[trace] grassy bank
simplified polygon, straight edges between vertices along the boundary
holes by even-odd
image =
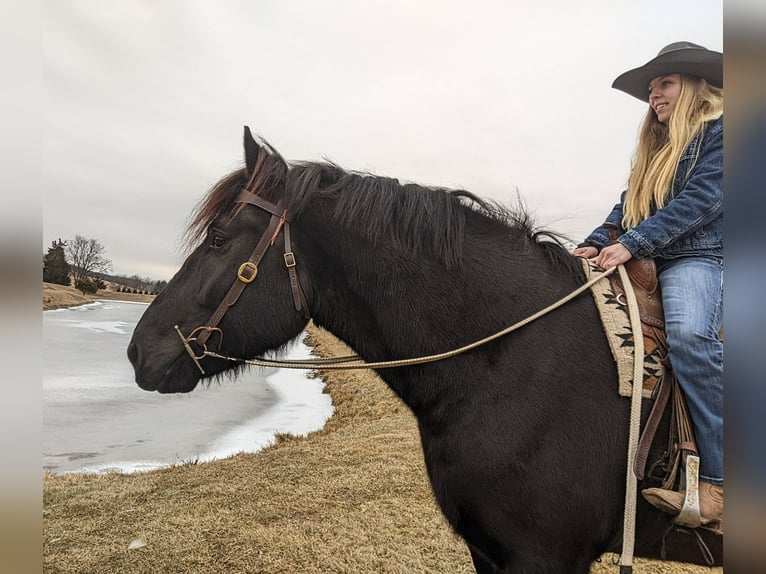
[[[324,377],[336,411],[325,428],[304,438],[281,437],[277,445],[255,454],[243,454],[211,463],[182,465],[142,474],[46,475],[44,479],[44,568],[47,573],[327,573],[473,573],[468,553],[462,542],[453,535],[434,503],[425,472],[416,425],[410,413],[374,374],[348,371],[327,373]],[[317,328],[309,329],[310,342],[319,356],[348,354],[349,350],[333,336]],[[711,573],[711,569],[636,560],[636,573]],[[593,567],[593,573],[618,572],[609,559]],[[135,539],[146,543],[138,549],[128,549]]]
[[[49,310],[76,306],[86,304],[99,299],[121,300],[139,302],[150,302],[154,299],[154,295],[143,295],[127,293],[120,293],[111,289],[100,290],[95,294],[82,294],[80,291],[73,287],[43,282],[42,295],[42,304],[43,310]]]

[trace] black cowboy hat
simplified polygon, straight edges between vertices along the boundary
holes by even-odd
[[[682,74],[704,78],[709,84],[723,88],[723,54],[686,41],[672,43],[661,49],[657,56],[642,66],[623,73],[614,80],[612,87],[648,103],[649,95],[648,86],[651,80],[659,76],[671,74]]]

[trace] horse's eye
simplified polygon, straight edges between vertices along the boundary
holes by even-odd
[[[212,248],[216,249],[220,248],[224,246],[226,242],[226,238],[222,235],[218,233],[212,233],[209,240],[209,244]]]

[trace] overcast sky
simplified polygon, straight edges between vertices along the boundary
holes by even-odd
[[[44,131],[43,253],[55,238],[69,239],[78,234],[98,239],[105,247],[115,273],[169,280],[181,264],[180,238],[194,204],[221,176],[242,166],[242,127],[247,124],[289,160],[331,160],[350,170],[362,170],[428,185],[461,188],[511,204],[518,193],[541,224],[579,240],[604,219],[624,184],[645,104],[609,87],[616,75],[646,62],[671,41],[688,40],[718,51],[723,49],[722,0],[612,0],[502,1],[201,0],[51,0],[44,3],[45,112]]]

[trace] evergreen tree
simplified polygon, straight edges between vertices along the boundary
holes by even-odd
[[[168,282],[164,280],[158,280],[154,282],[151,293],[155,295],[159,294],[167,285]]]
[[[65,250],[67,243],[60,239],[53,241],[47,253],[43,259],[43,282],[59,284],[68,286],[71,285],[70,273],[71,269],[69,263],[66,261]]]

